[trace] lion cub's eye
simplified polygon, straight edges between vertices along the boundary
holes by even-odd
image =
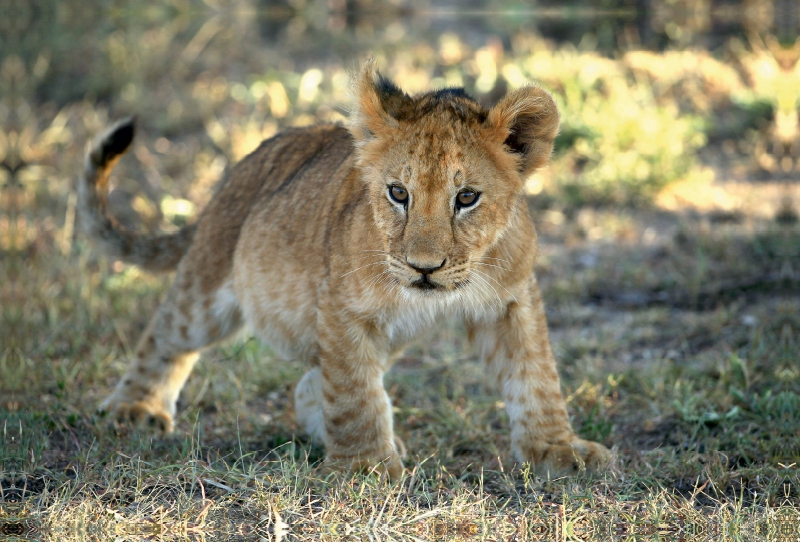
[[[471,190],[463,190],[459,192],[456,198],[456,208],[467,208],[472,206],[476,204],[479,198],[479,193]]]
[[[407,190],[399,186],[389,186],[389,194],[392,200],[398,203],[402,204],[406,204],[408,200],[408,194]]]

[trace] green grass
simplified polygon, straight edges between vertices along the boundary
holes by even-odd
[[[603,273],[602,289],[610,296],[598,305],[590,294],[600,279],[590,268],[574,269],[569,290],[556,293],[560,279],[592,247],[590,242],[565,253],[558,233],[543,239],[543,251],[558,254],[540,274],[546,299],[563,299],[549,303],[551,328],[574,426],[582,436],[613,446],[617,462],[602,474],[550,481],[534,478],[524,465],[511,464],[507,416],[459,327],[447,327],[407,353],[387,377],[398,433],[410,447],[409,474],[393,486],[370,476],[323,481],[313,467],[325,452],[299,435],[291,410],[291,388],[305,369],[302,363],[277,360],[268,348],[244,337],[207,352],[181,395],[176,434],[163,438],[113,425],[93,413],[98,403],[121,374],[127,354],[168,285],[169,277],[154,278],[127,267],[118,270],[77,242],[66,256],[45,239],[34,256],[18,261],[25,280],[16,284],[25,302],[14,349],[6,349],[2,367],[16,385],[4,401],[6,438],[1,449],[3,491],[19,499],[1,504],[0,525],[34,524],[49,539],[67,540],[126,533],[134,540],[158,534],[167,539],[190,538],[194,532],[216,537],[253,539],[275,527],[276,513],[291,532],[309,536],[377,533],[437,538],[438,534],[524,532],[542,541],[565,531],[583,537],[631,535],[669,537],[679,530],[717,529],[726,536],[751,540],[760,529],[777,529],[783,514],[796,514],[798,478],[794,466],[800,453],[796,422],[800,413],[800,380],[796,366],[797,299],[766,293],[729,301],[723,296],[712,309],[672,306],[668,301],[649,307],[617,305],[613,293],[630,291],[626,282]],[[596,265],[604,269],[607,257],[623,268],[648,251],[658,253],[661,268],[680,269],[683,241],[671,247],[610,247]],[[732,253],[709,249],[708,284]],[[690,238],[693,244],[731,243],[731,231]],[[756,250],[763,238],[744,235],[737,250]],[[636,228],[651,223],[646,212],[633,218]],[[692,224],[684,223],[676,236],[687,236]],[[695,279],[671,286],[677,291]]]
[[[0,63],[0,112],[11,111],[0,135],[0,427],[0,540],[277,539],[280,532],[301,539],[379,538],[445,540],[511,538],[542,540],[775,539],[797,532],[800,395],[800,301],[794,264],[799,258],[797,220],[778,223],[773,185],[755,184],[740,209],[656,211],[652,198],[666,184],[717,175],[726,191],[726,175],[778,179],[773,166],[797,162],[771,144],[774,120],[792,108],[774,79],[753,76],[776,59],[765,49],[746,50],[733,44],[720,61],[701,51],[658,54],[622,52],[613,59],[567,47],[556,49],[521,33],[501,56],[492,45],[475,50],[455,36],[420,37],[410,28],[394,42],[382,33],[321,32],[300,15],[285,23],[279,48],[258,47],[260,20],[253,13],[174,3],[144,10],[61,4]],[[176,432],[165,438],[113,425],[94,412],[119,377],[136,341],[167,290],[171,277],[150,275],[101,257],[76,230],[73,189],[85,142],[116,117],[138,112],[142,128],[132,150],[115,171],[112,208],[138,229],[171,227],[194,219],[227,167],[283,126],[344,119],[346,72],[369,53],[377,54],[381,68],[411,91],[459,83],[487,101],[502,87],[534,76],[555,92],[565,114],[554,165],[532,181],[530,206],[542,239],[538,272],[574,429],[613,448],[616,462],[605,472],[573,479],[543,480],[511,462],[506,411],[459,326],[446,326],[406,352],[386,378],[398,433],[409,447],[408,474],[393,486],[373,476],[325,480],[315,468],[325,451],[298,433],[290,397],[305,364],[277,359],[268,346],[243,336],[206,352],[181,395]],[[315,39],[350,62],[304,56]],[[783,209],[793,210],[793,185],[786,184]],[[624,104],[634,117],[617,114]]]

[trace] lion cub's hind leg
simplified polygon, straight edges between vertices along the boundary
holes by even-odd
[[[151,426],[165,433],[173,430],[178,396],[199,356],[199,350],[230,335],[242,325],[239,307],[229,282],[210,292],[203,292],[185,272],[179,272],[166,300],[158,309],[140,340],[135,353],[125,374],[111,395],[103,402],[101,409],[119,421]]]
[[[307,371],[298,383],[295,389],[295,412],[296,420],[306,435],[319,444],[324,444],[326,439],[323,410],[322,373],[320,366]]]

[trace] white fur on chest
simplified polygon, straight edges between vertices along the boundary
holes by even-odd
[[[505,313],[508,303],[514,299],[508,292],[479,285],[470,285],[464,288],[451,291],[423,292],[405,288],[395,288],[388,303],[386,293],[368,289],[361,297],[352,297],[349,308],[355,313],[372,313],[374,322],[388,340],[389,350],[396,351],[417,340],[448,321],[494,322]],[[240,303],[247,323],[259,337],[269,343],[280,356],[287,358],[311,359],[317,356],[316,304],[314,295],[309,295],[309,289],[297,291],[292,295],[278,288],[271,287],[257,290],[241,296]]]
[[[381,321],[383,329],[392,345],[399,347],[440,326],[446,322],[455,320],[484,321],[495,321],[504,313],[507,302],[498,296],[490,296],[477,289],[466,288],[461,290],[431,294],[422,294],[412,291],[403,291],[397,304],[386,312]]]

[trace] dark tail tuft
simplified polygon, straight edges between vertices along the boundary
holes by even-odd
[[[78,182],[78,207],[84,229],[109,255],[152,271],[166,271],[176,267],[191,243],[195,229],[194,225],[186,226],[176,233],[149,235],[143,235],[125,228],[109,213],[107,197],[108,178],[113,167],[121,156],[129,149],[135,134],[135,117],[130,117],[117,123],[95,140],[94,144],[87,150],[83,173]]]
[[[103,166],[125,153],[132,143],[135,133],[135,115],[119,122],[113,126],[103,135],[98,140],[95,144],[91,154],[92,163],[97,166]]]

